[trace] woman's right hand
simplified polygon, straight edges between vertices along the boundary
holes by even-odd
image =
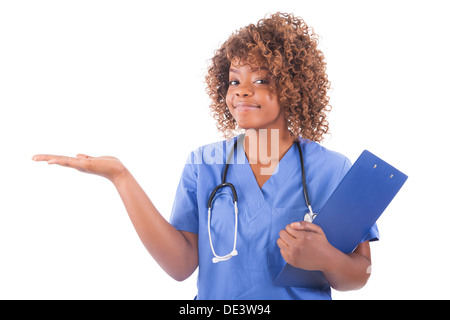
[[[148,251],[170,276],[179,281],[186,279],[198,268],[198,235],[187,231],[180,231],[173,227],[159,212],[131,174],[117,158],[108,156],[98,157],[92,157],[82,154],[72,157],[44,154],[33,155],[32,161],[46,161],[50,164],[56,164],[76,169],[83,172],[99,175],[105,177],[113,182],[120,195],[131,220],[138,234]]]
[[[114,183],[123,173],[127,172],[126,167],[121,163],[119,159],[110,156],[92,157],[83,154],[79,154],[75,157],[70,157],[57,155],[43,154],[37,154],[32,157],[32,160],[37,161],[47,161],[48,164],[55,164],[76,169],[82,172],[99,175],[108,179]]]

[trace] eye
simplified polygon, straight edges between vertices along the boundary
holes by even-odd
[[[232,86],[238,85],[240,83],[236,80],[231,80],[230,82],[229,80],[229,85]]]
[[[266,79],[258,79],[254,82],[257,84],[267,84],[270,82]]]

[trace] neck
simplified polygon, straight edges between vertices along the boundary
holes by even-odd
[[[270,129],[248,129],[245,133],[245,143],[244,147],[249,163],[266,165],[274,162],[278,163],[287,151],[292,145],[295,139],[288,130]]]

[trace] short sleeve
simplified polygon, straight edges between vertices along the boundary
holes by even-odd
[[[375,224],[370,230],[368,233],[361,242],[370,241],[370,242],[374,241],[378,241],[380,236],[379,237],[379,233],[377,225]]]
[[[350,169],[352,165],[350,160],[349,159],[345,157],[344,160],[343,168],[342,168],[340,176],[340,180],[338,181],[342,181],[342,180],[347,173]]]
[[[197,189],[197,178],[196,165],[194,159],[194,153],[191,153],[186,162],[177,188],[170,218],[170,223],[177,229],[181,231],[186,231],[198,234],[198,212]]]

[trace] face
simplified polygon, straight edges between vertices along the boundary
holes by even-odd
[[[267,68],[261,67],[261,68],[249,65],[237,65],[232,63],[229,73],[229,87],[227,93],[226,100],[227,106],[240,128],[247,129],[272,129],[276,128],[283,131],[286,127],[286,123],[282,109],[279,103],[276,91],[270,81]]]

